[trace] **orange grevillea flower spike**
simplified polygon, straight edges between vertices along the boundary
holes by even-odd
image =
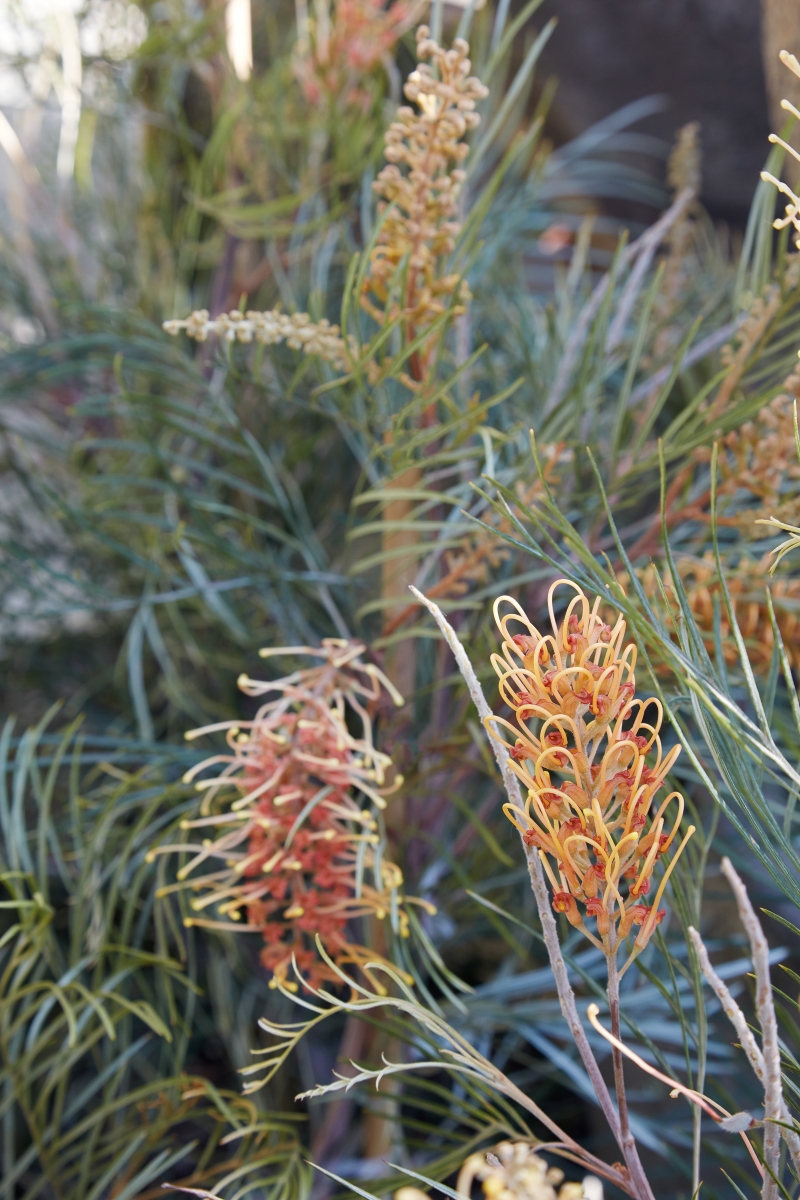
[[[635,681],[636,645],[624,642],[626,625],[620,615],[612,627],[601,618],[599,596],[592,604],[580,588],[564,579],[552,585],[548,598],[551,632],[539,633],[515,599],[504,596],[495,601],[495,617],[504,641],[502,655],[491,656],[502,697],[514,714],[514,723],[498,715],[486,718],[488,733],[508,746],[510,765],[528,791],[524,810],[509,802],[504,810],[529,845],[537,849],[553,890],[552,907],[609,954],[636,924],[634,954],[644,948],[665,913],[658,907],[669,876],[693,829],[692,825],[670,859],[651,906],[647,902],[656,865],[675,843],[684,810],[683,796],[674,790],[662,796],[668,774],[681,749],[677,746],[664,755],[659,734],[663,715],[659,700],[637,698]],[[560,624],[554,614],[554,593],[564,586],[574,591]],[[596,919],[597,937],[587,928],[585,919]]]
[[[341,982],[315,951],[316,936],[337,966],[354,966],[364,971],[377,990],[380,986],[367,967],[382,955],[360,943],[355,931],[358,918],[391,919],[399,936],[409,935],[402,872],[385,854],[377,815],[404,780],[393,771],[391,759],[373,745],[371,713],[384,688],[399,705],[404,701],[377,667],[363,661],[364,644],[326,638],[319,648],[292,647],[260,652],[264,655],[310,656],[321,661],[278,680],[263,682],[240,676],[239,687],[250,697],[270,696],[250,721],[227,721],[189,732],[187,739],[225,730],[227,749],[192,768],[184,778],[204,794],[197,817],[180,822],[182,829],[216,834],[197,843],[160,846],[150,854],[181,852],[191,855],[177,873],[178,881],[161,891],[188,890],[194,893],[185,924],[261,933],[265,943],[260,959],[273,975],[271,985],[295,990],[293,963],[315,988],[324,980]]]

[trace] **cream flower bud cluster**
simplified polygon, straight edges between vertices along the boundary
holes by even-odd
[[[460,226],[457,219],[459,195],[467,175],[460,166],[470,150],[463,137],[480,123],[480,116],[474,111],[477,102],[488,94],[487,88],[470,73],[469,46],[461,37],[446,52],[429,35],[429,29],[422,25],[417,32],[417,53],[421,61],[405,83],[405,97],[418,108],[402,106],[386,134],[385,157],[389,161],[372,187],[382,198],[380,212],[393,205],[383,224],[364,287],[364,308],[381,317],[368,298],[370,292],[385,306],[393,277],[401,261],[408,255],[409,276],[403,310],[416,325],[429,323],[445,309],[448,299],[460,284],[460,276],[439,274],[442,259],[453,251]],[[461,282],[461,302],[468,298],[467,286]]]
[[[286,314],[276,310],[223,313],[211,320],[208,310],[197,310],[184,320],[168,320],[163,323],[163,330],[174,336],[184,329],[189,338],[202,342],[214,334],[226,341],[248,343],[254,340],[270,345],[285,342],[290,348],[323,358],[340,370],[345,370],[347,360],[346,349],[338,326],[330,324],[326,319],[316,323],[305,313]]]
[[[553,1168],[541,1157],[535,1154],[533,1147],[526,1143],[504,1141],[487,1153],[478,1152],[470,1156],[461,1168],[457,1185],[459,1195],[468,1197],[475,1179],[481,1182],[485,1200],[584,1200],[584,1184],[574,1182],[562,1183],[565,1174],[558,1168]],[[555,1188],[562,1184],[557,1193]]]

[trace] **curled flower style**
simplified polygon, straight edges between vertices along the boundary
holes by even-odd
[[[417,29],[417,53],[420,61],[405,83],[405,97],[419,109],[401,105],[386,135],[385,156],[388,162],[372,186],[381,199],[378,211],[386,213],[363,287],[362,306],[381,323],[402,313],[415,333],[426,327],[446,310],[457,290],[459,302],[453,311],[462,311],[469,298],[467,286],[458,274],[443,274],[444,262],[453,251],[460,228],[458,220],[459,196],[467,175],[461,166],[469,151],[464,135],[480,123],[474,106],[489,93],[478,79],[470,75],[469,45],[462,37],[455,40],[452,49],[445,51],[431,37],[427,25]],[[408,265],[404,296],[397,303],[389,298],[397,270],[406,256]],[[374,296],[382,307],[378,308],[370,297]]]
[[[646,903],[656,865],[675,843],[684,810],[683,796],[675,791],[658,797],[681,748],[677,746],[664,755],[659,734],[663,713],[659,700],[636,698],[635,668],[637,653],[634,643],[624,644],[626,624],[620,615],[612,628],[600,615],[601,597],[591,603],[580,587],[561,579],[551,586],[548,601],[552,632],[541,635],[515,600],[504,595],[495,602],[495,617],[503,639],[503,654],[491,656],[502,698],[515,713],[516,725],[497,715],[485,719],[489,733],[509,748],[510,765],[528,791],[524,810],[509,802],[503,809],[529,845],[537,849],[553,890],[552,907],[609,955],[637,925],[633,954],[645,947],[665,913],[658,907],[671,872],[694,829],[691,825],[667,866],[651,906]],[[576,591],[560,624],[556,621],[553,594],[563,585]],[[599,939],[586,928],[585,918],[596,918]]]
[[[259,932],[263,937],[262,963],[274,974],[270,984],[296,990],[292,961],[315,988],[325,979],[339,984],[340,978],[320,959],[314,948],[317,935],[331,959],[339,966],[354,965],[379,989],[367,966],[382,956],[352,939],[352,921],[363,916],[382,921],[388,916],[400,937],[409,935],[401,870],[386,857],[377,816],[403,779],[392,771],[392,760],[373,745],[371,711],[385,688],[397,705],[404,702],[377,666],[363,662],[364,644],[326,638],[320,648],[292,647],[260,652],[264,656],[291,654],[316,657],[322,662],[267,683],[240,676],[239,686],[248,697],[272,696],[250,721],[227,721],[189,732],[189,740],[224,729],[229,752],[214,755],[188,771],[184,778],[204,793],[198,816],[181,822],[182,829],[217,835],[202,842],[160,846],[150,854],[182,852],[191,856],[177,873],[177,882],[161,891],[189,890],[194,893],[185,924],[225,930]],[[220,868],[201,875],[199,869],[216,862]],[[360,737],[350,730],[360,722]]]
[[[163,322],[162,328],[170,335],[177,336],[183,329],[191,339],[204,343],[210,335],[216,335],[228,342],[252,343],[253,339],[271,346],[285,341],[290,348],[324,359],[340,370],[346,369],[347,351],[338,326],[330,324],[326,319],[314,323],[308,314],[296,313],[289,315],[276,310],[221,313],[216,319],[211,319],[208,310],[197,310],[185,319],[174,319]]]
[[[467,1158],[460,1170],[457,1185],[459,1195],[470,1198],[474,1180],[480,1181],[486,1200],[584,1200],[585,1184],[574,1182],[563,1183],[564,1171],[550,1166],[528,1143],[503,1141],[488,1152],[477,1152]],[[562,1185],[556,1193],[556,1187]]]

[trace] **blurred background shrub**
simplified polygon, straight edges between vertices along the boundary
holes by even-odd
[[[793,421],[800,273],[786,233],[774,236],[775,190],[758,180],[769,125],[779,128],[773,42],[800,53],[800,29],[785,40],[781,0],[655,5],[558,0],[465,7],[351,0],[126,3],[8,0],[0,16],[0,625],[3,712],[18,717],[3,741],[0,1028],[3,1184],[7,1199],[53,1194],[76,1200],[150,1196],[166,1178],[225,1195],[305,1196],[313,1185],[306,1158],[390,1192],[388,1153],[438,1179],[450,1179],[472,1149],[532,1132],[515,1108],[494,1106],[442,1073],[378,1101],[370,1088],[296,1107],[292,1099],[343,1061],[424,1050],[411,1024],[383,1017],[371,1027],[342,1014],[300,1044],[269,1088],[243,1099],[238,1074],[264,1040],[256,1019],[291,1020],[295,1012],[260,963],[261,938],[193,926],[177,864],[148,850],[174,839],[197,805],[183,774],[201,759],[182,739],[190,725],[252,719],[257,705],[236,686],[239,674],[277,676],[257,650],[358,637],[407,698],[403,709],[383,701],[370,715],[405,785],[375,827],[423,908],[405,950],[367,928],[366,943],[396,956],[430,1003],[588,1147],[614,1155],[560,1015],[527,881],[500,810],[497,774],[444,642],[405,586],[412,582],[439,602],[488,681],[492,597],[509,590],[541,617],[556,558],[588,588],[606,588],[608,563],[627,587],[631,621],[692,755],[677,773],[701,830],[678,870],[662,956],[631,972],[627,1031],[654,1061],[753,1105],[719,1012],[707,1005],[685,928],[704,917],[728,976],[745,995],[743,938],[716,874],[727,849],[777,915],[797,920],[793,670],[798,665],[797,587],[787,558],[765,598],[773,536],[753,523],[767,515],[797,521]],[[454,246],[436,261],[469,287],[415,338],[374,287],[364,310],[381,218],[374,189],[422,19],[445,44],[469,37],[473,72],[488,88],[470,144]],[[167,338],[164,320],[272,308],[339,325],[356,347],[346,372],[286,345]],[[689,1197],[696,1185],[702,1130],[685,1109],[665,1124],[663,1088],[646,1080],[635,1094],[634,1129],[656,1190]],[[569,933],[565,949],[575,985],[603,1001],[601,957]],[[752,1187],[744,1152],[710,1135],[714,1193],[734,1194],[717,1167]],[[791,954],[791,932],[776,924],[777,959]],[[789,1046],[796,1032],[791,1000],[781,1016]],[[754,721],[725,726],[726,702]],[[718,492],[712,497],[710,453],[718,440]],[[775,737],[759,759],[758,727]],[[530,458],[533,427],[542,473]],[[714,695],[711,717],[695,698]]]

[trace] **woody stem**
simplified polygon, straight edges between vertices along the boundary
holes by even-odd
[[[631,1182],[639,1200],[654,1200],[652,1191],[640,1161],[636,1144],[630,1129],[624,1078],[622,1052],[613,1046],[612,1053],[615,1086],[619,1116],[621,1146]],[[619,979],[616,957],[616,946],[612,949],[607,949],[609,1007],[612,1031],[615,1038],[621,1041],[620,1026]]]
[[[630,1136],[629,1122],[624,1078],[622,1053],[614,1046],[613,1051],[613,1064],[615,1085],[620,1121],[620,1128],[624,1146],[626,1135]],[[619,988],[616,954],[613,952],[608,955],[608,992],[612,1031],[615,1038],[620,1039],[620,1021]]]

